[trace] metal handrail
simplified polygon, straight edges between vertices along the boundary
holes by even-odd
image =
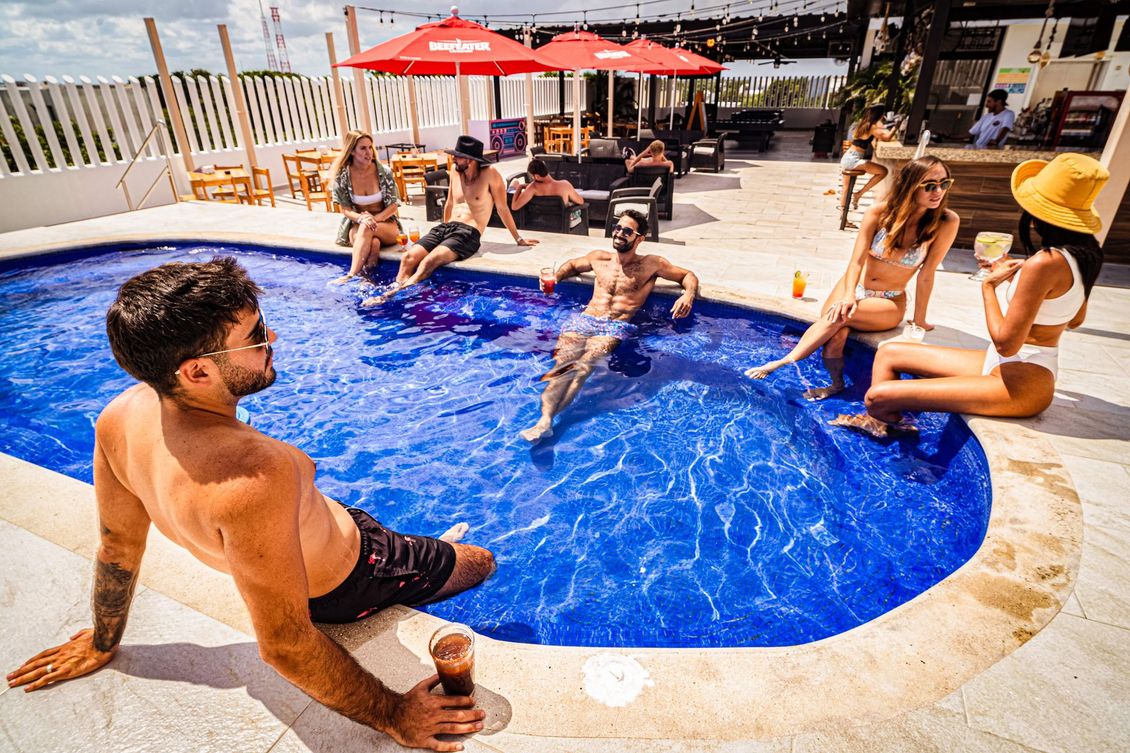
[[[158,119],[151,128],[143,141],[132,157],[115,187],[123,190],[129,211],[141,208],[149,197],[163,176],[167,176],[174,198],[179,200],[173,177],[171,162],[166,149],[161,150],[166,163],[142,198],[137,207],[133,206],[128,187],[125,183],[127,177],[154,135],[161,129],[167,127],[165,122]]]

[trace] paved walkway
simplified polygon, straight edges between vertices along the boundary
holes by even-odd
[[[641,728],[628,735],[602,736],[599,727],[578,728],[570,736],[515,734],[523,713],[542,702],[536,689],[506,698],[483,692],[493,726],[465,743],[472,751],[868,751],[1130,751],[1130,567],[1130,464],[1130,273],[1110,267],[1093,294],[1085,327],[1064,337],[1056,401],[1040,418],[1014,423],[1040,431],[1070,471],[1083,508],[1083,559],[1073,593],[1060,613],[1027,643],[944,697],[880,721],[859,725],[854,717],[835,720],[818,729],[768,739],[697,724],[705,709],[670,705],[668,714],[688,733],[666,736]],[[32,695],[0,690],[0,751],[329,751],[398,750],[396,745],[328,712],[285,683],[259,661],[242,612],[225,580],[155,537],[122,652],[112,666],[90,678]],[[677,183],[676,222],[664,226],[663,237],[688,244],[649,248],[702,271],[705,294],[718,285],[779,302],[778,310],[811,318],[845,263],[854,235],[835,230],[835,198],[822,195],[837,179],[833,163],[733,156],[722,175],[691,175]],[[0,457],[6,487],[0,494],[0,622],[5,638],[0,660],[11,669],[30,653],[88,623],[90,559],[95,538],[89,486],[51,474],[29,472],[16,461]],[[0,236],[0,255],[37,243],[73,243],[149,225],[175,236],[205,229],[216,220],[214,207],[177,207]],[[986,341],[976,284],[964,279],[969,255],[956,250],[939,275],[930,318],[939,326],[927,341],[983,348]],[[420,658],[407,652],[396,638],[420,630],[409,610],[389,610],[343,641],[395,687],[405,687],[421,672]],[[283,208],[271,210],[232,207],[233,226],[278,237],[279,228],[302,244],[326,243],[336,218]],[[486,268],[529,267],[574,254],[593,241],[547,237],[537,250],[516,255],[502,232],[490,231],[486,240],[499,242],[480,264]],[[808,298],[798,305],[786,298],[794,266],[813,272]],[[742,692],[738,678],[719,676],[700,679],[721,699]],[[227,599],[227,614],[199,606]],[[813,697],[811,704],[835,706],[841,699]],[[875,686],[880,675],[860,683],[860,694]],[[994,552],[1005,564],[1020,552]],[[419,201],[405,213],[423,219]],[[749,717],[756,719],[765,709],[751,704]],[[1009,458],[1019,468],[1033,458]]]

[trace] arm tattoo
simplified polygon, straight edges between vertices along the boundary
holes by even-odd
[[[117,563],[106,563],[96,559],[96,568],[92,601],[92,608],[94,619],[94,631],[93,642],[96,649],[104,652],[112,650],[120,642],[125,626],[136,580],[136,573],[123,568]]]

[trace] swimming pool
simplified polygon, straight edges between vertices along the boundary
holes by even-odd
[[[357,309],[362,290],[324,286],[341,268],[340,258],[213,247],[183,247],[45,259],[0,268],[0,345],[6,354],[0,408],[5,429],[0,450],[88,481],[92,421],[106,400],[131,383],[110,358],[103,332],[103,314],[122,280],[167,259],[235,252],[267,291],[262,305],[281,339],[275,349],[279,380],[271,389],[245,401],[257,428],[302,447],[319,463],[319,485],[328,495],[369,510],[391,527],[435,535],[457,519],[473,525],[468,540],[496,551],[500,572],[483,587],[427,610],[501,639],[588,646],[772,646],[807,642],[841,632],[877,616],[932,586],[968,559],[984,537],[989,505],[988,479],[982,451],[959,419],[922,415],[922,438],[914,443],[878,443],[826,425],[826,420],[860,401],[856,388],[824,404],[808,404],[799,392],[822,377],[816,358],[763,384],[743,379],[741,369],[779,353],[802,329],[794,323],[728,306],[699,303],[691,322],[674,324],[663,316],[671,301],[659,295],[639,317],[641,335],[618,350],[560,419],[554,440],[532,451],[516,434],[536,419],[541,375],[548,366],[558,323],[587,297],[587,287],[567,284],[555,300],[539,294],[531,281],[449,271],[415,294],[373,313]],[[857,347],[849,350],[848,379],[865,385],[871,354]]]

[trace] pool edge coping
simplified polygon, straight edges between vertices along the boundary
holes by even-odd
[[[1069,475],[1049,440],[1023,422],[963,416],[985,451],[990,469],[993,504],[984,542],[966,563],[926,592],[863,625],[817,642],[782,648],[642,649],[561,647],[508,643],[481,637],[480,683],[504,698],[538,699],[536,704],[515,705],[507,729],[511,733],[560,737],[627,737],[663,739],[768,739],[818,730],[837,724],[878,721],[942,698],[1035,636],[1064,606],[1078,574],[1082,537],[1082,508]],[[0,258],[15,258],[74,248],[135,241],[241,243],[347,254],[349,249],[305,239],[210,231],[201,233],[117,233],[71,243],[57,242],[0,252]],[[581,680],[584,660],[603,653],[635,657],[649,673],[652,682],[631,705],[617,708],[604,706],[585,694]],[[335,628],[328,631],[352,649],[392,639],[424,660],[428,635],[442,620],[407,608],[386,611],[387,619],[358,628]],[[250,627],[234,589],[185,588],[179,575],[148,566],[142,577],[150,587],[250,635]],[[766,311],[811,323],[816,305],[710,285],[701,298]],[[34,520],[37,515],[13,514],[6,496],[0,510],[8,521],[90,557],[92,543],[76,545],[76,538],[93,538],[94,527],[63,534]],[[476,271],[536,277],[536,264],[523,271],[521,258],[477,256],[459,266]],[[196,567],[228,581],[188,556],[164,553],[161,567]],[[60,498],[94,498],[91,486],[66,478],[81,487]],[[753,687],[730,693],[736,675],[754,678]],[[869,333],[857,339],[875,346],[890,333]],[[2,465],[23,464],[49,475],[56,473],[4,455]],[[50,480],[31,481],[24,493],[39,493]],[[677,708],[695,708],[694,714],[666,713]],[[385,251],[381,258],[397,259],[399,254]],[[61,510],[47,519],[66,517]]]

